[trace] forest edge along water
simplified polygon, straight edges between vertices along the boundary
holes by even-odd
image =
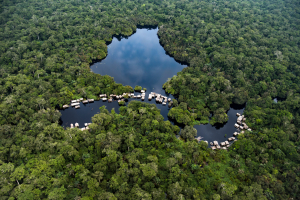
[[[0,154],[0,193],[1,199],[166,199],[243,199],[277,200],[300,199],[300,47],[300,0],[264,1],[145,1],[92,1],[27,1],[5,0],[1,3],[1,37],[0,72],[1,77]],[[111,103],[120,114],[100,108],[99,94],[121,94],[131,92],[139,80],[148,82],[140,87],[147,87],[147,95],[154,90],[145,84],[156,84],[160,94],[164,95],[160,88],[176,97],[171,108],[159,104],[161,111],[153,104],[131,101],[120,107],[116,101]],[[141,49],[130,43],[131,47],[113,51],[112,41],[107,50],[107,43],[113,40],[112,35],[133,35],[119,42],[127,42],[136,36],[137,24],[157,25],[160,45],[166,50],[158,54],[149,50],[154,40],[148,38],[150,46]],[[82,123],[77,124],[79,128],[65,128],[57,123],[62,114],[56,109],[70,104],[71,99],[79,109],[65,108],[75,114],[82,112]],[[91,62],[103,59],[97,68],[106,66],[132,80],[133,86],[124,86],[120,80],[118,85],[112,77],[91,72]],[[162,57],[165,51],[175,59],[187,63],[189,67],[181,66],[176,76],[163,72],[163,66],[156,66],[169,57]],[[219,143],[212,145],[219,150],[207,148],[207,143],[195,140],[196,127],[203,140],[216,135],[208,128],[221,130],[220,135],[210,139]],[[106,63],[107,52],[116,59],[119,53],[123,53],[126,70]],[[245,122],[252,130],[236,136],[237,140],[227,147],[232,140],[233,134]],[[185,125],[178,140],[180,128],[173,125],[159,113],[165,111],[173,122]],[[231,103],[242,104],[247,104],[243,113]],[[169,78],[162,85],[157,81],[164,73]],[[92,117],[85,115],[84,110],[97,113]],[[153,78],[145,77],[152,74],[151,69],[157,72]],[[128,50],[134,47],[137,53],[129,54]],[[79,130],[92,121],[87,130]],[[150,55],[141,60],[144,51]],[[224,130],[229,125],[234,130]],[[135,40],[138,47],[143,44]],[[136,92],[136,96],[143,94]]]
[[[165,120],[169,120],[173,124],[177,125],[183,129],[183,124],[176,123],[176,121],[167,116],[170,109],[168,102],[164,105],[156,102],[155,98],[148,100],[148,96],[152,92],[158,93],[170,99],[177,99],[172,95],[164,91],[162,87],[166,80],[172,77],[186,67],[185,63],[179,63],[165,51],[160,42],[157,34],[158,28],[154,26],[148,27],[138,27],[136,31],[131,36],[114,35],[112,41],[108,43],[108,51],[107,55],[104,59],[93,62],[91,66],[91,70],[96,73],[113,77],[116,82],[124,85],[128,85],[133,88],[137,85],[141,86],[146,89],[144,102],[155,104],[160,111]],[[99,108],[104,105],[110,112],[113,108],[118,114],[120,107],[117,100],[111,102],[99,100],[92,103],[88,103],[78,102],[78,109],[72,107],[60,111],[62,115],[61,118],[61,123],[63,127],[68,127],[72,124],[78,123],[80,128],[91,121],[92,116],[100,112]],[[227,111],[228,119],[227,123],[213,125],[209,124],[193,125],[197,132],[197,137],[201,137],[202,140],[210,142],[217,141],[221,142],[232,136],[236,129],[234,125],[236,121],[236,113],[243,113],[244,106],[231,105],[229,110]],[[141,98],[129,98],[126,103],[135,100],[141,101]],[[134,92],[135,97],[142,94],[139,92]]]

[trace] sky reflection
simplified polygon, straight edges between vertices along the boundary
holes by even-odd
[[[120,42],[117,38],[114,38],[108,49],[108,55],[103,61],[96,63],[91,66],[91,70],[95,73],[103,75],[108,75],[114,78],[115,81],[124,85],[131,85],[133,88],[137,85],[144,87],[151,91],[164,93],[162,90],[162,86],[168,79],[175,75],[186,66],[177,62],[171,57],[166,54],[164,48],[160,45],[157,33],[158,29],[146,30],[148,29],[137,29],[136,33],[131,36],[127,39],[123,38]]]

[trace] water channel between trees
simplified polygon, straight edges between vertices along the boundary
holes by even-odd
[[[114,37],[112,41],[108,46],[108,54],[105,59],[92,65],[91,70],[95,73],[112,76],[116,82],[125,85],[129,85],[134,88],[137,85],[147,89],[145,102],[155,104],[160,111],[165,120],[170,120],[174,125],[174,122],[168,118],[169,109],[167,105],[157,104],[153,98],[150,102],[147,97],[150,92],[155,92],[173,99],[172,95],[167,93],[162,89],[162,85],[167,81],[167,79],[172,77],[182,70],[186,66],[177,62],[173,58],[168,55],[160,44],[157,34],[158,28],[138,29],[131,37]],[[80,103],[80,109],[76,109],[72,107],[61,111],[61,119],[63,127],[70,127],[71,123],[79,123],[79,127],[84,127],[84,123],[90,123],[92,116],[100,112],[98,108],[104,105],[110,112],[113,108],[118,114],[120,105],[119,107],[117,100],[111,103],[100,101],[87,104]],[[206,140],[209,142],[216,140],[220,142],[225,141],[228,137],[232,137],[236,130],[234,126],[237,118],[236,112],[243,114],[244,106],[240,106],[232,105],[229,111],[227,112],[229,119],[227,123],[213,126],[209,124],[203,125],[198,125],[194,126],[197,130],[197,136],[203,137],[202,140]],[[128,102],[135,100],[142,101],[139,99],[134,99],[130,98]]]

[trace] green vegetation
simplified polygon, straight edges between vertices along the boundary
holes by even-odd
[[[117,103],[121,106],[124,106],[125,105],[125,101],[120,101]]]
[[[179,123],[181,123],[185,125],[192,125],[195,121],[196,117],[197,119],[197,114],[195,113],[190,113],[187,109],[187,104],[183,102],[181,103],[180,103],[178,107],[174,107],[169,111],[168,116],[169,117],[172,119],[174,119]]]
[[[79,1],[69,0],[51,1],[21,0],[2,0],[0,7],[0,155],[0,199],[216,199],[298,199],[300,194],[300,90],[300,49],[300,2],[296,0],[194,1],[156,1],[116,1],[108,0],[103,2],[92,0]],[[162,118],[156,106],[136,102],[120,107],[120,115],[101,108],[101,112],[93,117],[90,131],[81,131],[75,128],[65,130],[57,124],[61,114],[56,109],[72,99],[85,98],[98,99],[99,94],[120,94],[134,91],[132,87],[115,83],[112,77],[92,73],[89,67],[92,61],[105,58],[107,51],[106,42],[111,41],[114,34],[129,36],[135,31],[137,25],[158,25],[160,41],[166,51],[176,59],[190,65],[164,84],[165,91],[178,96],[178,102],[173,99],[174,107],[170,111],[169,116],[179,122],[188,125],[182,131],[182,140],[175,138],[180,129]],[[207,148],[207,143],[193,141],[195,132],[191,125],[199,123],[222,123],[228,120],[226,113],[232,103],[243,104],[247,102],[246,113],[247,123],[253,131],[239,135],[238,141],[227,151],[213,151]],[[275,96],[285,99],[275,104],[272,100]],[[210,112],[213,116],[209,122]]]
[[[211,151],[205,142],[198,142],[192,139],[196,130],[192,127],[186,126],[183,131],[187,139],[186,142],[177,139],[175,135],[179,133],[179,127],[173,125],[168,121],[164,121],[155,105],[143,103],[136,101],[131,101],[128,106],[120,108],[120,114],[116,114],[114,110],[110,113],[103,107],[99,108],[101,112],[93,117],[89,131],[81,131],[75,128],[65,130],[56,124],[50,124],[34,136],[27,136],[20,146],[13,145],[9,151],[6,146],[2,148],[1,160],[7,160],[0,165],[1,181],[1,196],[30,199],[39,199],[43,198],[56,199],[72,199],[80,197],[84,199],[92,198],[99,199],[162,199],[167,191],[168,198],[174,199],[181,197],[198,199],[203,198],[209,198],[217,192],[213,186],[217,186],[218,190],[222,197],[229,198],[236,192],[240,181],[251,175],[246,167],[242,158],[237,156],[233,159],[224,151]],[[244,193],[263,196],[260,184],[252,183],[253,190],[243,186],[235,197],[240,199]],[[14,140],[25,138],[17,134],[13,136]],[[235,170],[239,171],[238,175]]]
[[[136,91],[141,91],[142,89],[142,87],[137,85],[136,85],[134,89]]]

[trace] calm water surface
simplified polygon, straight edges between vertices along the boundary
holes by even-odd
[[[197,129],[197,136],[199,136],[203,137],[202,140],[206,140],[210,143],[216,140],[217,141],[222,142],[226,140],[230,137],[233,137],[233,133],[237,131],[237,130],[234,126],[235,122],[236,124],[237,118],[236,113],[244,114],[243,113],[245,106],[245,105],[238,106],[236,105],[231,105],[231,107],[227,113],[229,119],[227,123],[221,124],[220,124],[213,126],[211,124],[201,125],[196,125],[193,127]]]
[[[148,92],[166,93],[162,89],[162,85],[168,80],[166,79],[173,77],[187,65],[182,65],[175,61],[172,57],[168,56],[163,48],[160,44],[157,34],[158,28],[150,30],[146,29],[137,29],[136,33],[131,36],[127,39],[124,38],[119,41],[117,38],[113,38],[112,42],[108,47],[108,56],[103,61],[96,63],[91,66],[91,70],[95,73],[103,75],[108,75],[114,78],[115,81],[124,85],[129,85],[134,88],[137,85],[147,88]]]
[[[96,63],[91,66],[91,70],[95,73],[112,76],[116,82],[125,85],[129,85],[134,88],[137,85],[147,89],[145,102],[154,103],[160,110],[165,120],[168,119],[167,115],[169,110],[168,106],[164,106],[161,104],[156,104],[155,99],[148,101],[148,94],[151,92],[156,92],[174,99],[172,95],[168,94],[162,89],[162,85],[170,78],[187,66],[176,62],[173,58],[168,55],[160,44],[157,34],[158,28],[152,29],[138,29],[132,36],[125,38],[119,37],[114,37],[112,41],[108,46],[108,54],[106,58],[100,62]],[[61,110],[62,115],[61,119],[63,127],[69,127],[71,123],[79,122],[80,127],[83,127],[85,123],[91,122],[91,117],[99,112],[99,107],[105,105],[109,111],[114,108],[118,114],[119,105],[116,101],[112,103],[99,101],[95,101],[95,103],[85,104],[80,103],[80,109],[69,108],[65,110]],[[139,99],[131,99],[128,101],[137,100]]]
[[[156,92],[174,99],[172,95],[168,94],[162,89],[162,85],[170,78],[187,66],[176,62],[173,58],[168,55],[160,44],[157,34],[158,28],[155,29],[139,29],[131,36],[127,38],[117,37],[119,38],[114,37],[111,44],[108,47],[108,54],[106,58],[100,62],[96,63],[91,66],[91,70],[95,73],[112,76],[116,82],[125,85],[129,85],[134,88],[137,85],[147,88],[146,97],[145,102],[156,104],[161,113],[165,120],[168,120],[169,107],[161,104],[157,104],[153,98],[151,102],[147,100],[148,94],[151,92]],[[98,108],[104,105],[110,112],[113,108],[118,114],[119,110],[119,104],[115,101],[111,103],[99,101],[95,101],[94,103],[84,104],[80,104],[80,109],[70,108],[61,111],[62,115],[61,118],[62,126],[69,127],[71,123],[79,123],[80,127],[83,127],[85,123],[91,122],[91,117],[100,112]],[[237,112],[242,113],[244,109],[243,105],[242,107],[232,107],[228,112],[229,120],[226,124],[214,126],[209,124],[205,125],[199,125],[195,126],[198,132],[198,136],[202,136],[203,140],[207,140],[209,142],[216,140],[221,141],[228,139],[224,137],[225,133],[230,138],[235,131],[234,124],[237,118],[236,115]],[[141,101],[140,99],[131,99],[128,101],[136,100]]]

